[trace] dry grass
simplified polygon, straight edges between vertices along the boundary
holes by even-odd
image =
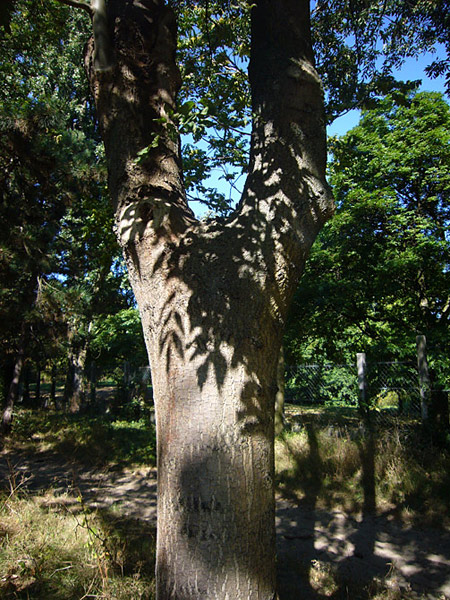
[[[68,511],[64,498],[48,493],[44,496],[20,496],[15,494],[0,500],[0,599],[26,599],[79,600],[87,598],[96,598],[104,600],[151,600],[154,596],[153,570],[154,566],[154,531],[146,537],[146,555],[141,543],[136,545],[136,533],[126,527],[126,521],[117,527],[100,515],[86,513],[80,504],[79,511]],[[143,539],[143,532],[139,531],[139,540]],[[136,553],[140,554],[140,559],[136,561]]]
[[[308,421],[295,432],[286,433],[276,440],[276,465],[278,488],[281,494],[320,508],[339,509],[349,513],[360,513],[364,508],[395,511],[398,516],[412,523],[417,520],[420,524],[450,526],[450,453],[433,447],[420,431],[378,430],[372,434],[366,433],[360,429],[331,426]]]

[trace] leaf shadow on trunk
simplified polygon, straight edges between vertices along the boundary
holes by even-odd
[[[253,175],[252,187],[246,190],[251,203],[224,222],[201,223],[188,229],[178,242],[169,244],[155,261],[154,278],[165,277],[167,292],[158,302],[156,363],[167,388],[162,387],[159,406],[157,391],[155,404],[160,425],[159,467],[172,473],[171,478],[162,473],[161,488],[172,486],[176,496],[168,510],[179,534],[176,542],[164,533],[158,558],[158,586],[172,586],[177,580],[177,596],[182,600],[215,597],[211,587],[202,587],[202,577],[236,579],[236,586],[273,580],[274,542],[273,452],[274,406],[277,384],[276,373],[286,313],[318,224],[309,216],[310,228],[299,222],[291,204],[286,201],[295,185],[290,179],[286,189],[277,182],[270,184],[267,173]],[[177,559],[175,568],[169,545],[184,548],[186,560]],[[302,187],[303,200],[320,212],[314,197],[308,198],[308,185]],[[305,177],[292,156],[293,180]],[[163,589],[161,597],[170,597],[170,589]],[[173,449],[178,443],[182,446],[178,454]],[[184,568],[187,577],[179,576]]]
[[[165,352],[168,359],[167,370],[174,354],[191,362],[196,370],[198,386],[202,389],[209,375],[213,372],[219,389],[223,386],[227,369],[244,365],[249,377],[270,373],[270,387],[274,389],[273,356],[277,358],[289,306],[313,239],[319,227],[314,216],[321,212],[320,203],[308,197],[308,184],[300,184],[305,203],[310,202],[309,215],[299,220],[297,212],[290,203],[285,201],[292,193],[291,180],[285,189],[277,183],[272,186],[265,180],[269,177],[262,174],[252,176],[252,188],[247,190],[250,208],[240,211],[226,219],[203,223],[188,228],[178,243],[170,244],[155,262],[152,275],[157,276],[161,271],[167,273],[168,288],[181,284],[188,298],[186,306],[180,306],[176,291],[172,293],[160,309],[159,320],[162,325],[159,346],[160,353]],[[298,173],[292,175],[293,180],[307,181],[307,172],[296,168]],[[224,351],[224,344],[232,352],[231,359]],[[183,311],[187,313],[187,323],[183,319]],[[259,190],[262,198],[256,198]]]

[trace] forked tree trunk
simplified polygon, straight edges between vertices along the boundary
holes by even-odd
[[[272,600],[275,596],[274,475],[273,443],[277,364],[286,314],[313,239],[332,211],[331,197],[324,178],[326,155],[322,90],[313,63],[309,29],[309,2],[305,0],[258,0],[252,12],[252,52],[250,70],[254,119],[249,174],[240,207],[226,222],[197,222],[186,203],[178,141],[173,139],[171,121],[180,80],[175,60],[176,32],[174,16],[163,0],[108,0],[108,20],[116,64],[107,70],[95,70],[92,40],[85,58],[108,160],[110,193],[115,207],[118,237],[124,252],[140,312],[151,366],[157,424],[158,470],[157,600]]]

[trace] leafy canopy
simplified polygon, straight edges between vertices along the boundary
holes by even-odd
[[[407,95],[401,105],[388,96],[374,109],[365,111],[359,125],[331,145],[333,155],[330,167],[330,179],[334,187],[337,206],[336,216],[325,226],[314,247],[298,292],[290,328],[290,347],[297,359],[312,359],[321,354],[331,359],[352,360],[358,350],[400,357],[412,353],[416,334],[425,333],[433,346],[448,354],[448,329],[450,314],[450,203],[450,107],[439,93],[424,93]]]

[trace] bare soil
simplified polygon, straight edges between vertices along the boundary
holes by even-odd
[[[277,545],[280,600],[322,600],[326,598],[356,598],[354,590],[359,589],[358,598],[373,597],[363,591],[381,581],[394,590],[398,590],[398,597],[450,600],[450,531],[445,529],[418,528],[401,525],[392,514],[367,515],[356,518],[339,511],[314,510],[311,506],[300,505],[279,497],[277,501]],[[156,518],[156,470],[151,468],[124,470],[111,468],[93,469],[50,452],[33,453],[17,450],[0,453],[0,486],[7,490],[14,488],[41,494],[49,489],[53,489],[53,497],[61,496],[68,507],[76,510],[80,496],[89,508],[112,511],[119,516],[153,522]],[[334,580],[339,582],[339,590],[334,585],[327,594],[317,580],[331,572]]]

